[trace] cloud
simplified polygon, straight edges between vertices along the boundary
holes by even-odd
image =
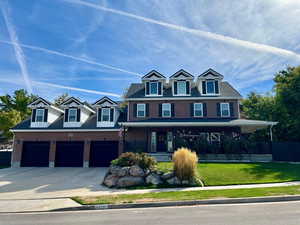
[[[12,41],[8,41],[0,40],[1,43],[9,44],[15,46],[22,46],[22,47],[38,51],[40,51],[44,52],[48,54],[56,55],[72,59],[78,61],[84,62],[90,64],[99,66],[114,70],[129,74],[135,75],[141,77],[141,75],[135,72],[130,71],[113,66],[100,63],[96,62],[86,58],[79,57],[66,54],[56,51],[48,49],[30,45],[24,44],[22,44],[18,42]]]
[[[119,10],[114,9],[101,6],[91,3],[79,0],[63,0],[63,1],[84,6],[89,7],[94,9],[108,12],[131,18],[145,22],[158,25],[180,31],[185,32],[208,39],[218,41],[236,46],[242,47],[255,50],[259,52],[271,53],[283,57],[292,59],[296,59],[300,62],[300,55],[295,52],[285,49],[276,47],[269,45],[263,44],[242,40],[219,34],[211,32],[194,29],[183,26],[173,24],[137,15]]]
[[[11,41],[15,44],[13,46],[14,48],[16,59],[20,67],[21,73],[26,86],[27,91],[30,93],[32,93],[32,89],[31,82],[29,76],[26,62],[24,53],[20,45],[17,34],[16,33],[15,28],[11,21],[10,10],[10,9],[7,3],[2,3],[2,5],[1,9],[4,19]]]

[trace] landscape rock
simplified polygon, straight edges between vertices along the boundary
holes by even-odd
[[[145,183],[143,178],[142,177],[130,176],[124,176],[126,177],[121,177],[117,182],[117,187],[121,188],[125,187],[129,187],[134,186],[143,185]]]
[[[149,174],[146,178],[146,183],[149,184],[158,185],[163,183],[163,182],[158,174],[153,173]]]
[[[139,177],[144,177],[145,175],[145,173],[143,169],[136,165],[132,166],[131,166],[129,170],[129,174],[132,176]]]
[[[174,177],[174,173],[172,172],[166,172],[168,173],[163,173],[165,174],[161,175],[161,177],[163,180],[167,180],[173,177]]]
[[[176,177],[175,176],[171,178],[166,180],[167,183],[171,185],[177,185],[181,184],[180,180]]]
[[[119,169],[118,172],[117,176],[122,177],[123,177],[129,174],[129,171],[130,167],[121,167],[120,171]]]
[[[105,185],[108,187],[112,187],[116,186],[118,179],[119,179],[118,176],[112,175],[107,175],[104,180],[103,183]]]
[[[118,175],[120,172],[121,169],[122,171],[122,167],[112,165],[112,166],[109,167],[109,173],[113,175],[118,176]]]

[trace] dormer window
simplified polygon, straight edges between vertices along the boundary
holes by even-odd
[[[158,82],[150,82],[150,95],[158,95]]]
[[[206,81],[202,81],[202,94],[210,95],[214,95],[219,94],[219,81],[217,80],[204,80]]]
[[[102,108],[102,116],[101,121],[106,122],[110,121],[110,108]]]
[[[180,81],[174,81],[173,88],[174,95],[184,96],[185,95],[190,95],[190,81],[182,80],[178,80]]]
[[[68,122],[76,122],[77,120],[77,109],[73,108],[71,108],[69,109]]]
[[[36,115],[35,122],[44,122],[44,109],[36,109]]]
[[[161,96],[162,94],[162,83],[159,81],[148,81],[147,83],[146,81],[146,85],[145,87],[146,93],[144,93],[148,96]]]

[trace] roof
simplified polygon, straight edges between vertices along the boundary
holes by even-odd
[[[147,79],[152,76],[154,75],[155,76],[159,79],[165,79],[166,77],[157,71],[155,70],[153,70],[147,73],[147,74],[142,77],[142,79]]]
[[[205,77],[210,74],[216,77],[218,77],[223,78],[224,76],[216,71],[210,68],[198,76],[198,78]]]
[[[182,75],[183,76],[189,79],[193,79],[194,77],[193,75],[186,71],[182,69],[181,69],[175,73],[171,76],[170,75],[169,79],[175,79],[177,77]]]
[[[142,83],[133,83],[129,88],[125,96],[126,99],[139,98],[149,98],[151,97],[145,97],[145,85]],[[228,82],[224,81],[220,82],[220,95],[216,96],[219,98],[225,98],[229,97],[236,98],[242,98],[242,97],[239,92],[232,87]],[[159,99],[164,97],[171,98],[184,98],[199,97],[203,97],[207,98],[211,97],[206,95],[204,96],[198,91],[197,87],[193,87],[191,90],[191,96],[173,96],[172,93],[172,89],[173,88],[169,87],[163,90],[163,96],[153,97],[150,98],[155,98]],[[215,96],[210,96],[213,97],[217,97]]]

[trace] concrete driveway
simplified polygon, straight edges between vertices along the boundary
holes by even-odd
[[[89,195],[100,194],[103,192],[112,192],[109,189],[101,185],[105,174],[108,168],[7,168],[5,169],[0,169],[0,200],[44,199],[49,198],[60,198],[81,195]]]

